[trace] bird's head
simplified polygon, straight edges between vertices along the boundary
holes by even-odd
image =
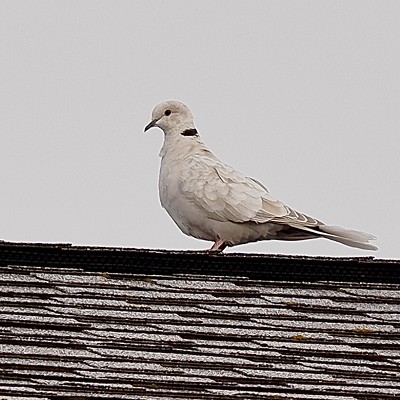
[[[198,134],[194,127],[193,118],[191,111],[186,105],[178,101],[171,100],[157,105],[152,112],[152,120],[144,129],[145,132],[152,127],[159,127],[164,131],[165,135],[176,134],[180,134],[184,136],[194,136]]]

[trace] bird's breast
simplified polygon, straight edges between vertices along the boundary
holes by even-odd
[[[180,177],[181,173],[179,168],[178,161],[170,160],[163,158],[161,163],[159,177],[159,194],[161,203],[164,208],[167,208],[170,203],[177,197],[181,189],[179,183],[181,179]]]
[[[212,236],[208,231],[205,223],[206,219],[202,210],[188,198],[187,193],[184,193],[182,188],[186,179],[190,179],[185,161],[171,160],[162,160],[159,178],[159,195],[161,204],[181,230],[185,234],[199,238],[209,240]]]

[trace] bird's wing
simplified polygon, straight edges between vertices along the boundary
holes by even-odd
[[[182,185],[183,195],[190,201],[206,211],[209,218],[221,221],[228,221],[240,223],[249,222],[262,223],[271,222],[296,226],[319,226],[321,222],[293,210],[280,201],[273,198],[262,184],[251,178],[246,177],[231,167],[212,157],[201,155],[196,155],[188,159],[188,170]]]

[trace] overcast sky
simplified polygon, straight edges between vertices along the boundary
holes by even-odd
[[[400,1],[373,1],[187,1],[111,1],[1,0],[0,5],[0,175],[2,191],[0,201],[0,239],[13,241],[66,242],[75,244],[177,249],[204,249],[212,245],[183,235],[159,204],[158,193],[159,150],[163,139],[162,131],[155,129],[142,133],[155,105],[169,99],[182,100],[192,109],[199,134],[218,157],[265,184],[273,195],[294,208],[328,223],[365,231],[378,235],[379,252],[362,251],[324,240],[301,242],[263,242],[239,246],[229,251],[318,255],[400,257],[400,221]]]

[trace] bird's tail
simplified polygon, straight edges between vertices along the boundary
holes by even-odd
[[[377,238],[373,235],[358,231],[347,229],[341,227],[325,225],[318,225],[317,231],[312,229],[304,229],[308,231],[313,231],[319,235],[328,239],[339,242],[348,246],[362,249],[367,250],[377,250],[378,248],[374,245],[369,242]]]
[[[287,225],[292,228],[286,229],[279,231],[278,230],[276,239],[281,240],[302,240],[316,238],[320,237],[339,242],[348,246],[368,250],[378,250],[377,246],[370,243],[371,239],[375,241],[376,237],[370,234],[354,230],[347,229],[340,227],[321,224],[313,227],[296,224],[291,223]]]

